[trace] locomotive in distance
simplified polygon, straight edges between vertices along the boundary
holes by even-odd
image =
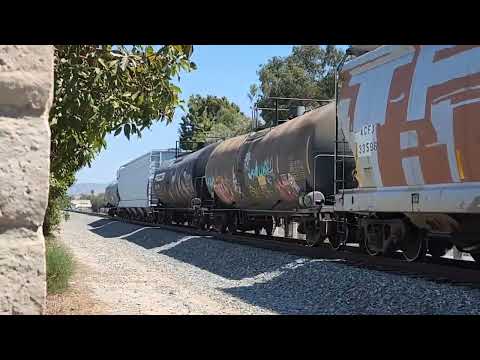
[[[480,261],[480,236],[477,225],[480,219],[480,168],[477,162],[480,145],[480,46],[454,45],[385,45],[385,46],[352,46],[337,69],[335,100],[275,127],[213,143],[197,151],[173,160],[148,172],[135,171],[135,161],[123,168],[133,167],[127,182],[120,172],[117,180],[108,187],[106,193],[111,215],[164,224],[184,224],[226,232],[249,231],[273,233],[275,226],[297,223],[299,232],[305,234],[306,244],[312,246],[327,241],[336,251],[348,243],[358,243],[363,250],[372,256],[385,255],[400,250],[407,261],[418,261],[428,253],[434,257],[441,257],[454,245],[461,251],[470,253],[476,261]],[[143,196],[143,203],[128,202]]]

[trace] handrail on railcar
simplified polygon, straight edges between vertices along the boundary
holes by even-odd
[[[252,130],[256,131],[264,128],[258,126],[258,110],[267,111],[275,111],[275,119],[274,123],[267,127],[270,128],[274,127],[287,120],[279,120],[279,111],[289,111],[293,109],[289,107],[279,107],[279,100],[292,100],[302,102],[312,102],[323,103],[327,104],[336,100],[334,99],[325,99],[307,98],[285,97],[277,97],[267,97],[266,100],[274,100],[274,107],[260,107],[255,105],[252,110]]]

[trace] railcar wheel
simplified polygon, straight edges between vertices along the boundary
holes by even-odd
[[[404,257],[407,262],[413,262],[418,260],[424,257],[427,249],[426,244],[425,238],[423,232],[418,230],[414,230],[407,233],[403,242],[402,247],[402,253]]]
[[[221,233],[227,233],[228,227],[227,219],[223,217],[219,217],[215,219],[214,226],[215,230],[220,232]]]
[[[264,228],[266,232],[266,233],[268,236],[272,236],[274,227],[273,222],[272,223],[268,223]]]
[[[336,234],[328,237],[327,239],[329,243],[331,248],[336,251],[340,250],[343,246],[343,244],[340,238],[337,234]]]
[[[365,253],[366,253],[365,244],[365,238],[363,228],[360,226],[356,228],[355,237],[359,245],[360,252]]]
[[[220,229],[219,229],[221,233],[226,233],[227,231],[227,225],[225,224],[221,224],[220,227]]]
[[[200,221],[199,219],[199,224],[198,226],[200,230],[208,230],[209,227],[207,222],[205,222],[202,218]]]
[[[380,250],[379,249],[378,245],[378,241],[375,237],[375,239],[370,239],[372,238],[368,236],[368,231],[366,227],[367,226],[362,226],[360,232],[361,230],[362,235],[360,241],[363,241],[363,247],[368,255],[373,256],[377,256],[381,255],[382,251]]]
[[[474,253],[476,254],[470,253],[471,257],[475,260],[476,263],[480,264],[480,253]]]
[[[428,244],[428,253],[434,258],[439,258],[443,256],[447,253],[448,249],[448,247],[444,246],[444,244],[429,241]]]
[[[376,250],[378,249],[372,248],[366,241],[365,243],[365,251],[366,251],[368,255],[373,256],[377,256],[381,255],[381,251]]]
[[[306,233],[306,238],[305,236],[306,242],[308,247],[316,247],[324,240],[322,237],[320,231],[310,230]]]
[[[228,232],[232,233],[232,234],[236,233],[238,226],[238,222],[236,216],[233,216],[233,217],[229,219],[228,224]]]
[[[349,236],[349,229],[348,225],[344,222],[336,222],[336,224],[337,228],[335,234],[332,235],[328,237],[328,240],[332,249],[336,251],[340,250],[345,245],[347,240]]]

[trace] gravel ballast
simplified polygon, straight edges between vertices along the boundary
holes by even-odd
[[[104,313],[123,314],[480,314],[480,290],[446,284],[440,284],[431,281],[351,266],[335,260],[309,259],[283,253],[224,242],[207,237],[194,236],[153,228],[139,226],[83,214],[71,213],[70,218],[63,226],[62,239],[72,250],[77,261],[90,270],[83,274],[82,280],[102,306]]]

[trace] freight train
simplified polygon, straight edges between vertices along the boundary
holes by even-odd
[[[123,194],[118,191],[124,180],[121,175],[106,191],[111,215],[163,224],[184,224],[222,232],[265,231],[269,236],[277,226],[284,226],[287,233],[291,223],[296,223],[309,247],[325,242],[337,251],[349,243],[358,243],[363,251],[373,256],[384,256],[400,251],[407,262],[419,260],[428,253],[434,257],[441,257],[454,245],[461,251],[470,253],[476,261],[480,261],[480,167],[477,162],[480,143],[480,46],[462,45],[388,45],[384,46],[351,46],[337,70],[335,100],[280,125],[210,144],[195,152],[182,156],[155,170],[149,181],[143,177],[136,182],[146,196],[156,200],[145,202],[140,207],[129,204],[128,191]]]

